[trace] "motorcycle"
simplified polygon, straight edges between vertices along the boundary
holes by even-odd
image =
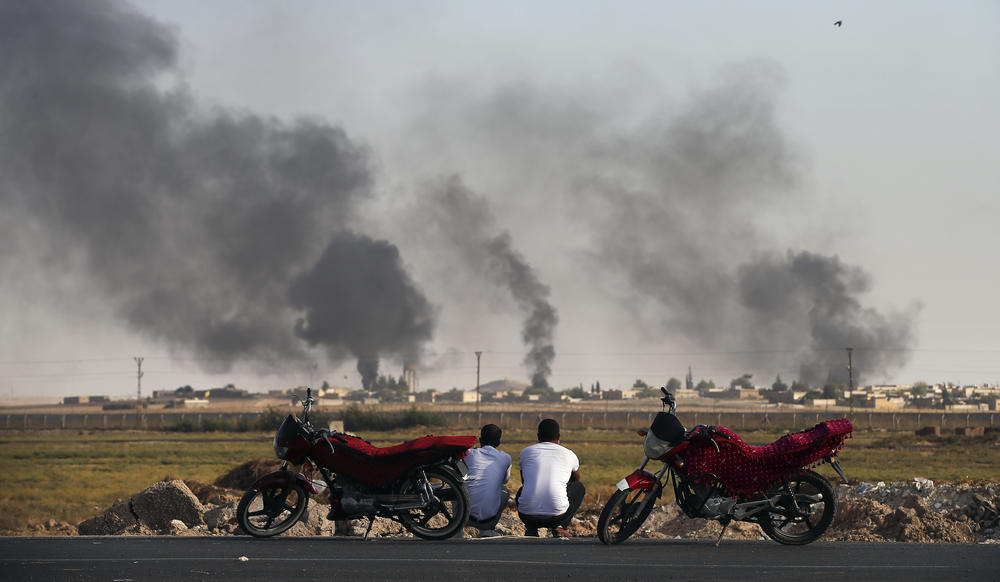
[[[330,505],[328,520],[342,520],[366,517],[368,521],[365,540],[369,535],[375,517],[385,517],[397,521],[416,536],[430,541],[450,538],[460,531],[469,517],[470,503],[465,483],[469,470],[463,459],[476,441],[476,436],[426,436],[388,447],[378,448],[356,436],[312,426],[309,417],[314,400],[309,389],[304,401],[302,419],[289,414],[277,430],[273,440],[274,453],[284,462],[278,470],[260,478],[244,493],[237,507],[237,520],[243,531],[255,537],[270,537],[288,530],[305,516],[310,495],[317,495],[327,488]],[[304,473],[290,471],[289,464],[302,467],[320,478],[307,478]]]
[[[768,537],[785,545],[805,545],[819,538],[831,524],[837,509],[833,487],[825,477],[809,469],[824,462],[831,465],[839,477],[847,481],[836,455],[854,430],[847,418],[822,422],[809,430],[787,435],[766,446],[749,446],[730,429],[700,424],[687,431],[674,414],[677,405],[671,393],[661,387],[663,410],[657,414],[648,430],[637,431],[644,437],[644,459],[639,467],[616,485],[617,490],[605,505],[598,521],[598,537],[605,544],[620,544],[637,531],[648,517],[669,480],[678,504],[688,517],[717,520],[724,526],[715,545],[719,544],[731,521],[757,522]],[[664,466],[654,473],[645,469],[650,461],[660,461]]]

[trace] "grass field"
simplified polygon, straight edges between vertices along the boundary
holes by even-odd
[[[270,433],[164,433],[115,431],[86,433],[49,431],[32,433],[0,432],[0,531],[14,531],[26,524],[54,519],[75,524],[104,510],[118,498],[126,498],[165,477],[192,479],[211,482],[233,467],[249,459],[273,456]],[[1000,447],[995,434],[988,437],[916,437],[910,433],[858,432],[847,444],[839,457],[849,478],[870,482],[907,480],[919,475],[937,481],[1000,481]],[[622,430],[589,430],[564,434],[562,443],[576,452],[581,461],[581,471],[590,503],[603,503],[612,492],[614,484],[641,463],[641,436]],[[520,485],[516,462],[519,451],[536,440],[530,431],[507,431],[501,446],[515,461],[511,486],[513,491]],[[384,446],[426,434],[424,429],[362,433],[376,445]],[[741,435],[750,444],[766,444],[783,435],[774,433],[748,432]],[[477,434],[477,429],[433,429],[435,434]],[[818,470],[832,479],[835,473],[826,466]]]

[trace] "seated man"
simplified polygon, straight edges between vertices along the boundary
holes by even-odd
[[[571,537],[566,528],[581,504],[586,490],[580,479],[579,460],[574,453],[560,444],[560,430],[558,422],[553,419],[544,419],[539,423],[537,435],[539,442],[523,449],[519,458],[523,486],[517,493],[516,500],[519,516],[526,526],[526,535],[538,537],[538,527],[550,528],[553,537]]]
[[[510,479],[511,459],[510,455],[497,449],[500,445],[502,430],[496,424],[487,424],[481,428],[480,447],[469,451],[465,459],[469,469],[469,475],[475,479],[467,482],[467,487],[471,501],[469,525],[480,530],[480,537],[490,537],[499,535],[495,530],[510,497],[509,491],[504,485]]]

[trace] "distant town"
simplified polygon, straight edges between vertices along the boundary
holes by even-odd
[[[773,405],[777,407],[812,408],[847,407],[880,411],[897,410],[939,410],[949,412],[981,412],[996,411],[1000,400],[1000,385],[958,385],[950,383],[924,383],[864,386],[851,389],[842,384],[829,383],[821,387],[810,387],[797,382],[787,385],[778,378],[768,386],[755,385],[751,376],[745,375],[722,387],[705,380],[695,383],[689,375],[684,381],[671,377],[666,386],[680,402],[707,399]],[[417,390],[415,375],[405,375],[399,378],[381,376],[367,390],[333,385],[325,382],[313,390],[313,395],[325,405],[374,405],[384,403],[484,403],[549,402],[580,403],[590,401],[624,401],[661,397],[658,387],[637,379],[631,388],[603,389],[598,381],[589,386],[580,385],[560,391],[505,378],[484,383],[477,388],[463,390],[456,388],[447,391]],[[222,402],[303,398],[307,387],[300,386],[254,394],[230,384],[219,388],[200,389],[184,386],[171,390],[156,390],[142,399],[142,407],[197,409]],[[99,405],[105,410],[124,410],[136,408],[136,399],[113,400],[106,396],[66,396],[61,403],[65,405]]]

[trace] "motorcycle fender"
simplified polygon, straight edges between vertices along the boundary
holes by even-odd
[[[652,489],[656,482],[656,478],[654,474],[644,470],[637,470],[616,484],[618,490],[639,489],[647,491]]]
[[[280,470],[268,474],[261,477],[253,484],[251,488],[259,490],[279,486],[286,486],[292,478],[308,492],[315,494],[319,493],[315,486],[302,473],[294,474],[290,471],[280,471]]]

